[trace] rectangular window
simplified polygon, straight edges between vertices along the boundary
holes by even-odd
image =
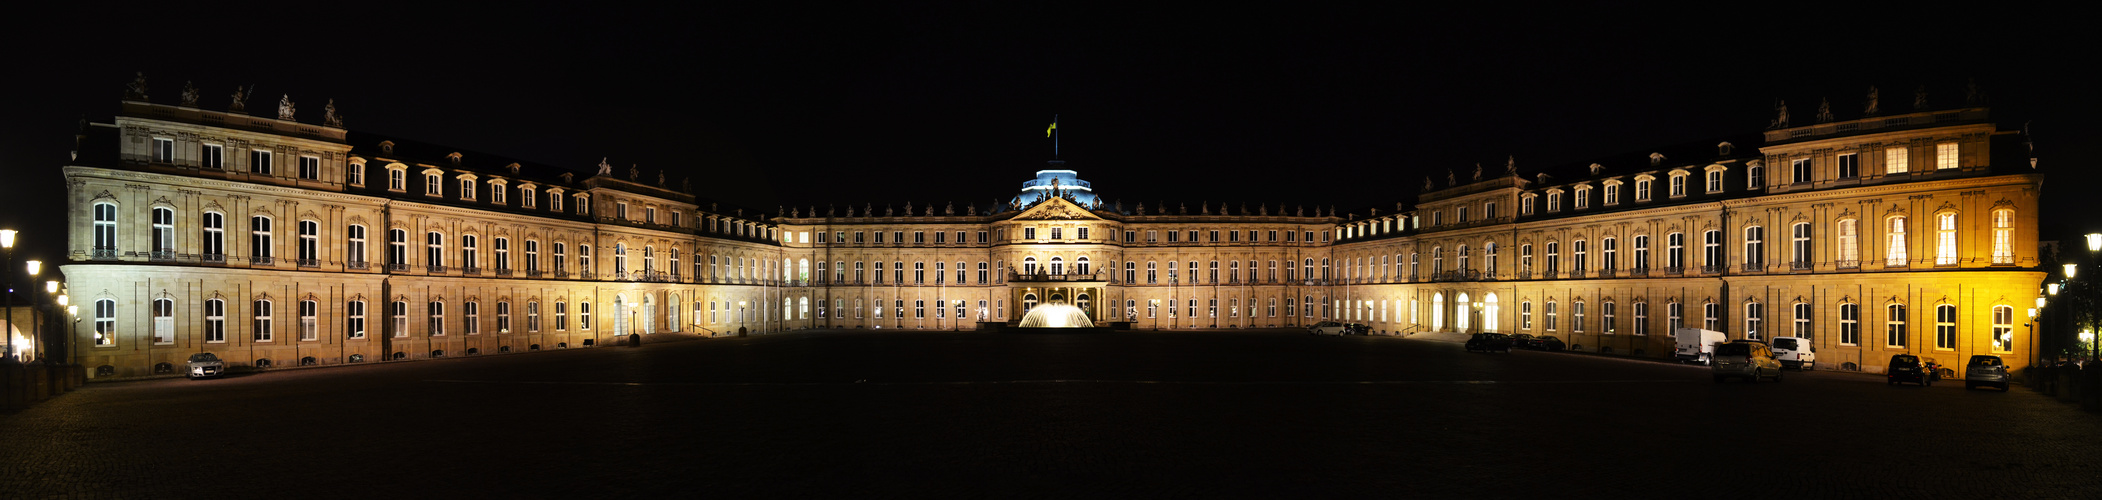
[[[1907,343],[1906,320],[1906,306],[1898,304],[1887,305],[1886,324],[1886,342],[1888,347],[1905,347]]]
[[[362,339],[366,337],[366,303],[362,301],[352,301],[347,303],[345,308],[346,322],[346,333],[350,339]]]
[[[258,342],[268,342],[273,340],[274,333],[272,324],[273,320],[272,301],[268,300],[253,301],[253,339]],[[101,331],[98,323],[98,343],[100,343]],[[100,301],[98,302],[98,322],[99,318]]]
[[[1849,346],[1857,345],[1860,341],[1860,304],[1847,303],[1840,306],[1839,332],[1839,344]]]
[[[1677,330],[1684,327],[1684,308],[1682,303],[1672,302],[1667,304],[1667,327],[1675,332]]]
[[[1648,307],[1646,302],[1636,302],[1633,307],[1634,320],[1631,326],[1632,334],[1637,335],[1647,335],[1649,330],[1647,321],[1648,315]]]
[[[1858,160],[1858,155],[1853,153],[1839,154],[1836,159],[1837,167],[1837,178],[1844,179],[1854,178],[1859,176]]]
[[[204,168],[220,169],[224,168],[223,146],[215,144],[204,144],[200,146],[200,166]]]
[[[1957,344],[1956,315],[1956,307],[1947,303],[1936,306],[1935,332],[1935,349],[1955,349]]]
[[[299,159],[299,174],[301,179],[306,180],[320,180],[320,158],[311,156],[301,156]]]
[[[1959,148],[1957,143],[1951,142],[1944,142],[1936,145],[1936,166],[1937,170],[1955,169],[1959,167]]]
[[[304,300],[299,303],[300,341],[311,341],[318,340],[318,330],[317,319],[318,301]]]
[[[1793,159],[1791,167],[1791,183],[1807,183],[1811,182],[1813,173],[1813,166],[1812,159]]]
[[[1607,205],[1615,205],[1619,203],[1619,199],[1620,185],[1616,184],[1609,184],[1604,187],[1604,198],[1603,202]]]
[[[1952,213],[1937,214],[1936,249],[1936,266],[1946,266],[1958,264],[1956,237],[1956,214]]]
[[[272,152],[263,150],[252,150],[251,154],[250,173],[264,175],[272,175]]]
[[[157,137],[152,139],[153,143],[152,157],[154,163],[169,164],[174,162],[174,148],[175,146],[173,138],[159,138]]]
[[[1885,150],[1885,174],[1894,174],[1907,173],[1909,170],[1909,150],[1903,147],[1894,147]]]
[[[2013,226],[2013,210],[1997,210],[1992,213],[1993,224],[1992,235],[1993,239],[1992,254],[1992,264],[2014,264],[2014,258],[2011,242],[2011,234]]]
[[[1674,197],[1680,197],[1686,195],[1685,183],[1686,175],[1672,175],[1669,181],[1669,196]]]
[[[1651,197],[1652,181],[1645,179],[1638,179],[1635,184],[1635,193],[1636,201],[1641,202],[1649,201]]]

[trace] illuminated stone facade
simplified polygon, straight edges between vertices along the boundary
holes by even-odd
[[[1079,306],[1099,323],[1124,322],[1141,329],[1294,327],[1330,319],[1366,323],[1376,332],[1491,331],[1558,335],[1580,349],[1669,357],[1672,325],[1711,326],[1737,337],[1814,337],[1822,366],[1876,369],[1894,352],[1919,353],[1953,364],[1969,353],[1997,353],[2018,365],[2030,358],[2026,314],[2038,291],[2036,210],[2040,177],[1978,107],[1768,130],[1757,148],[1721,144],[1666,150],[1628,161],[1522,177],[1514,169],[1425,190],[1414,205],[1342,215],[1318,208],[1209,203],[1122,207],[1074,190],[1064,166],[1057,190],[1035,182],[1005,207],[878,205],[861,200],[750,214],[694,199],[684,184],[601,163],[595,175],[291,121],[127,100],[119,117],[84,129],[79,158],[66,169],[72,230],[65,276],[84,317],[74,342],[77,359],[99,376],[136,376],[179,367],[189,353],[209,350],[237,365],[336,364],[598,345],[629,333],[685,332],[705,335],[808,328],[967,329],[1018,318],[1034,303],[1063,302]]]

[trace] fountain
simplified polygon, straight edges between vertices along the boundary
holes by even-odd
[[[1097,327],[1084,311],[1077,307],[1059,302],[1052,302],[1032,308],[1028,311],[1016,326],[1005,328],[1001,331],[1012,333],[1097,333],[1110,331],[1106,328]]]

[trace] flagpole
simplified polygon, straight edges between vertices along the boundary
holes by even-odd
[[[1053,130],[1054,148],[1054,160],[1058,159],[1059,153],[1059,147],[1057,134],[1055,126],[1058,120],[1058,115],[1054,114]]]

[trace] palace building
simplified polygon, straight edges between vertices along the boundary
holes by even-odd
[[[275,118],[200,109],[192,93],[179,104],[154,103],[134,92],[112,120],[87,124],[74,161],[65,167],[71,239],[63,275],[86,323],[71,338],[72,356],[98,378],[178,372],[189,354],[209,351],[237,366],[323,365],[586,347],[638,333],[732,334],[813,328],[967,330],[1017,319],[1035,304],[1070,303],[1096,319],[1143,329],[1293,328],[1327,320],[1363,323],[1378,333],[1497,332],[1560,336],[1578,350],[1670,357],[1675,327],[1708,328],[1739,338],[1813,338],[1821,366],[1876,371],[1893,353],[1915,353],[1953,365],[1973,353],[2000,355],[2018,367],[2031,358],[2030,308],[2039,294],[2038,201],[2041,182],[2020,133],[1996,129],[1984,107],[1929,110],[1775,128],[1743,137],[1522,174],[1514,166],[1429,181],[1413,202],[1349,212],[1268,205],[1108,203],[1076,172],[1055,161],[1002,206],[890,205],[847,199],[763,214],[697,199],[686,184],[601,163],[595,174],[345,130],[330,107],[320,124],[298,122],[287,98]]]

